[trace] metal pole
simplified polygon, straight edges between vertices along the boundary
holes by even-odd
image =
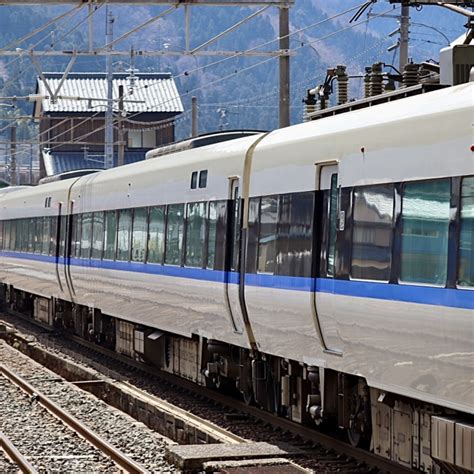
[[[118,142],[118,166],[123,166],[125,163],[125,143],[124,136],[125,138],[123,121],[124,115],[124,86],[120,84],[119,89],[119,111],[120,117],[119,121]]]
[[[192,137],[194,137],[198,136],[198,112],[197,97],[193,96],[192,99]]]
[[[12,124],[11,129],[11,150],[10,173],[10,181],[12,185],[18,185],[17,174],[17,166],[16,151],[17,131],[16,124]]]
[[[290,48],[289,27],[289,6],[284,6],[279,8],[279,24],[280,46],[280,53],[282,53],[279,59],[279,86],[280,90],[279,109],[279,124],[280,128],[286,127],[290,125],[290,56],[284,53],[288,52]]]
[[[93,49],[93,10],[95,7],[91,4],[89,4],[88,7],[89,12],[88,21],[88,45],[89,51],[92,51]]]
[[[399,69],[401,73],[407,63],[408,65],[408,61],[409,33],[409,27],[410,15],[409,11],[410,7],[407,5],[402,5],[401,9],[400,24],[400,39],[399,62]]]
[[[114,137],[113,124],[113,71],[112,56],[108,55],[106,60],[107,82],[107,105],[105,117],[105,168],[112,168],[114,165],[114,158],[113,141]],[[108,45],[108,51],[112,51],[112,47],[110,44],[113,40],[113,27],[114,19],[112,13],[107,5],[106,10],[106,42]]]

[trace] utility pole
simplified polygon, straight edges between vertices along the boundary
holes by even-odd
[[[10,181],[12,185],[18,185],[17,176],[17,166],[16,151],[17,131],[16,124],[12,124],[11,129],[11,149],[10,172]]]
[[[289,25],[289,7],[286,5],[279,8],[279,20],[280,52],[281,54],[279,60],[279,86],[280,90],[279,107],[279,124],[280,128],[286,127],[290,125],[290,58],[288,53],[290,48]]]
[[[405,65],[409,63],[408,62],[409,33],[410,9],[410,5],[401,5],[400,26],[400,33],[399,56],[399,69],[402,74]]]
[[[119,115],[120,113],[118,136],[118,166],[123,166],[125,163],[125,137],[123,120],[125,116],[124,105],[124,86],[120,84],[119,89]]]
[[[114,165],[114,148],[113,143],[114,139],[113,120],[113,70],[112,55],[110,54],[106,57],[107,87],[107,101],[105,119],[105,169],[112,168]],[[106,10],[106,44],[108,45],[107,50],[111,52],[113,48],[111,44],[113,40],[113,27],[114,19],[112,13],[107,5]]]
[[[191,134],[193,138],[198,136],[198,112],[197,97],[193,96],[192,99],[192,132]]]

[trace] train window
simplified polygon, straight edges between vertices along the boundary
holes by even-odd
[[[81,242],[80,238],[82,225],[81,223],[82,215],[80,214],[74,214],[72,220],[71,243],[71,257],[80,258],[80,246]]]
[[[132,238],[132,261],[137,262],[145,262],[145,257],[147,238],[147,208],[134,209],[133,223]]]
[[[5,221],[0,221],[0,249],[4,250],[3,249],[4,239],[4,231]]]
[[[191,189],[196,189],[197,187],[198,176],[198,172],[197,171],[193,171],[191,177],[191,186],[190,184]]]
[[[81,249],[80,256],[85,259],[89,259],[91,255],[92,234],[93,214],[91,213],[84,213],[82,216],[82,220],[81,243]]]
[[[390,277],[392,241],[392,229],[394,198],[394,185],[379,185],[354,189],[354,196],[351,277],[358,279],[376,280],[389,282]]]
[[[35,218],[32,222],[32,224],[35,228],[34,251],[34,253],[40,254],[42,252],[43,238],[43,218]],[[28,241],[28,220],[24,220],[23,232],[25,232],[25,236],[23,240],[23,251],[27,251]]]
[[[13,250],[17,250],[16,245],[16,228],[17,222],[16,220],[12,220],[10,223],[11,227],[10,228],[10,249]]]
[[[448,244],[451,192],[449,179],[406,184],[403,191],[402,202],[402,230],[401,253],[401,269],[400,280],[404,282],[430,284],[444,286],[446,281],[448,257]]]
[[[188,266],[201,268],[203,264],[203,257],[205,245],[206,233],[206,203],[200,202],[202,203],[191,203],[187,204],[186,240],[186,249],[185,264]]]
[[[274,273],[275,266],[276,248],[278,209],[278,196],[271,196],[269,197],[262,197],[261,201],[260,212],[259,247],[258,245],[258,264],[257,268],[258,272],[267,273]]]
[[[104,212],[95,212],[93,215],[93,220],[92,243],[92,248],[91,259],[101,259],[104,243],[104,234],[105,236],[104,227]]]
[[[34,218],[31,219],[29,219],[29,224],[27,229],[26,229],[28,233],[27,234],[26,236],[27,240],[27,250],[30,254],[34,252],[34,244],[36,228],[36,222]]]
[[[208,171],[206,170],[201,170],[199,174],[199,188],[205,188],[207,187],[207,183]]]
[[[6,250],[10,250],[10,236],[11,222],[10,220],[6,220],[4,224],[4,233],[3,248]]]
[[[26,250],[28,237],[24,235],[25,229],[28,231],[28,227],[25,224],[26,219],[19,219],[17,222],[17,234],[16,232],[17,241],[16,246],[18,251],[25,252]]]
[[[474,177],[469,177],[462,180],[461,200],[460,223],[459,261],[458,285],[465,287],[474,287]]]
[[[327,276],[334,276],[335,253],[337,232],[338,210],[338,189],[337,187],[338,175],[334,173],[331,178],[331,184],[329,202],[329,221],[328,238],[327,261]]]
[[[51,221],[50,217],[44,217],[43,220],[43,227],[42,248],[42,254],[49,255],[50,251],[51,241]]]
[[[57,250],[57,254],[59,257],[63,257],[65,253],[65,245],[66,225],[68,216],[62,216],[60,217],[59,226],[59,245]]]
[[[235,271],[239,270],[240,264],[240,246],[241,224],[241,215],[240,211],[241,205],[241,201],[239,197],[239,189],[236,185],[233,192],[233,198],[231,211],[232,215],[232,245],[231,266],[231,270]]]
[[[150,210],[149,225],[148,248],[148,256],[147,261],[150,263],[162,263],[164,254],[165,232],[165,209],[163,205],[159,207],[152,207]]]
[[[314,210],[314,193],[302,193],[300,194],[290,194],[281,196],[280,203],[277,245],[277,254],[276,258],[277,266],[277,273],[281,275],[307,277],[311,276],[312,226]]]
[[[130,260],[130,239],[132,224],[132,218],[130,208],[125,210],[120,210],[119,213],[118,223],[117,240],[117,260],[126,261]]]
[[[227,202],[225,201],[209,202],[208,227],[207,262],[206,267],[209,269],[224,270],[225,264],[225,257],[227,237],[227,224],[226,220],[227,210]]]
[[[166,242],[165,263],[173,265],[181,265],[184,225],[184,204],[175,204],[168,206],[166,236]]]
[[[116,239],[117,231],[117,215],[116,211],[107,211],[105,214],[105,226],[104,249],[104,254],[103,258],[109,260],[114,260],[115,256]]]
[[[258,238],[259,232],[260,197],[255,197],[249,199],[249,214],[247,244],[247,250],[246,273],[255,273],[257,269]]]

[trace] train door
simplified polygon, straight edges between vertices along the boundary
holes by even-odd
[[[230,241],[227,245],[227,267],[231,270],[226,272],[225,285],[225,296],[227,309],[234,332],[241,334],[243,331],[243,316],[241,307],[239,291],[240,291],[240,249],[241,227],[241,206],[239,178],[230,178],[229,191],[230,203],[228,217],[228,228],[229,230],[228,237]]]
[[[66,283],[64,277],[63,270],[64,264],[64,249],[66,226],[66,218],[65,213],[63,207],[63,203],[59,203],[58,210],[58,214],[56,217],[56,235],[55,258],[56,276],[60,292],[64,294]]]
[[[320,195],[324,202],[322,213],[325,224],[317,231],[322,232],[321,239],[321,261],[314,299],[314,309],[322,344],[326,352],[342,356],[343,344],[338,332],[335,308],[336,297],[335,286],[337,282],[335,276],[336,242],[339,218],[339,206],[338,168],[336,164],[327,165],[319,165],[317,169],[317,186],[320,191]]]

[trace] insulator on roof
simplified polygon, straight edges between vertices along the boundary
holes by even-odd
[[[338,83],[338,105],[341,105],[347,103],[349,99],[348,94],[349,79],[346,70],[346,66],[342,65],[337,65],[335,71]]]

